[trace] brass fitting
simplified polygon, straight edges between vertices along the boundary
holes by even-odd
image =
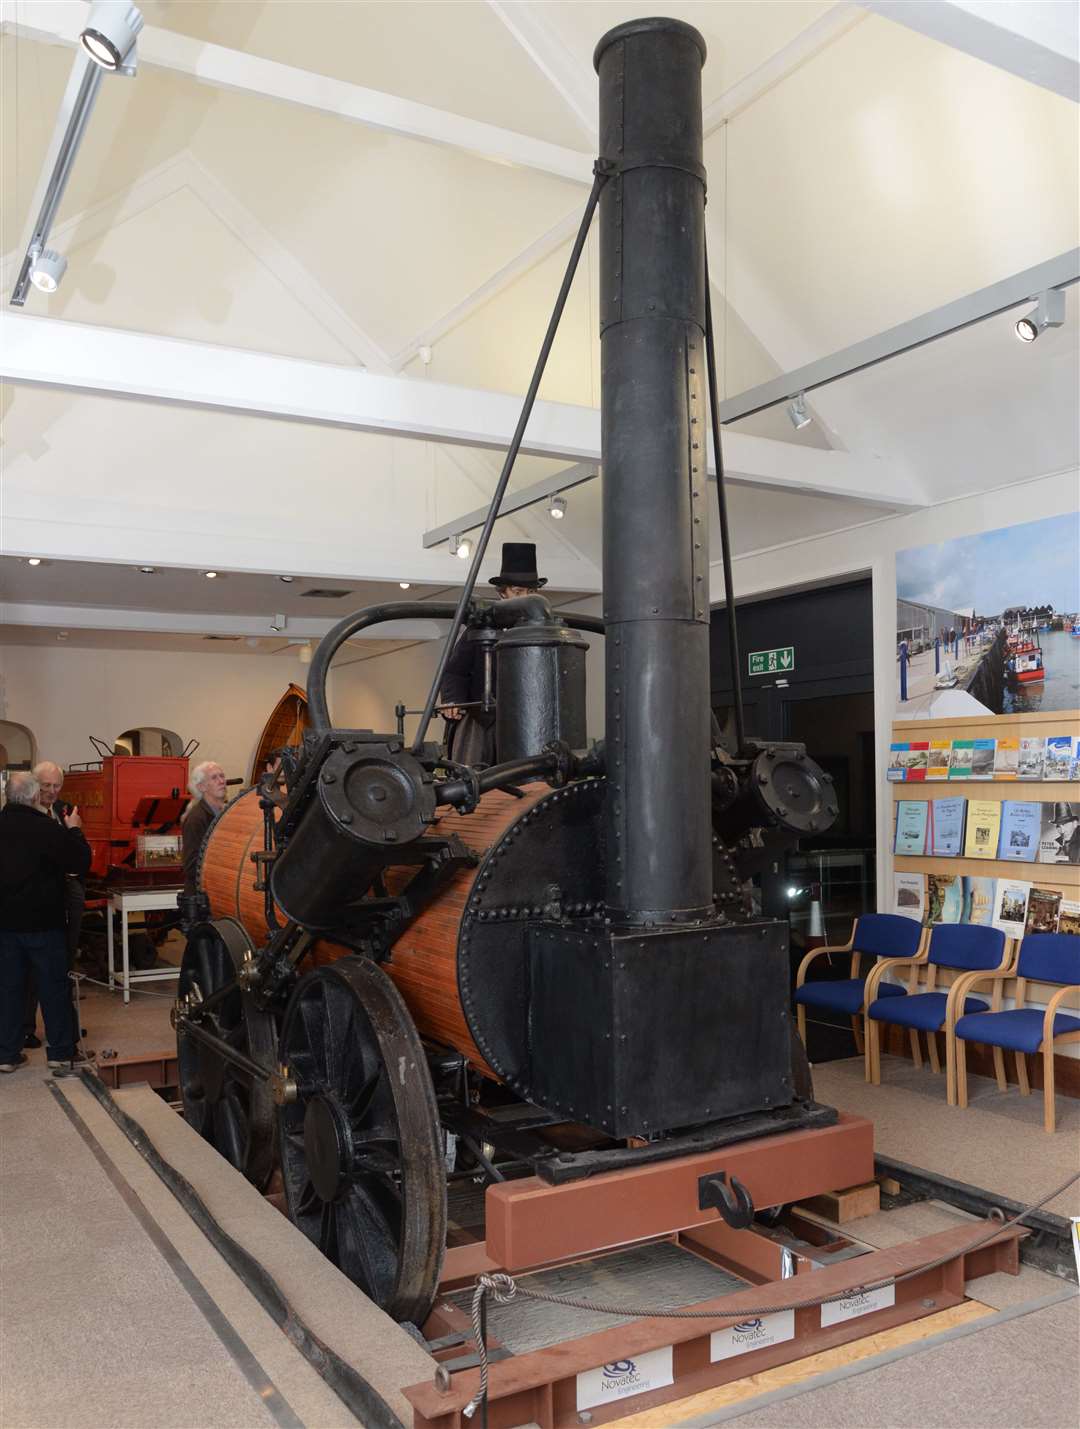
[[[273,1102],[278,1106],[285,1106],[296,1102],[298,1098],[298,1084],[289,1074],[289,1069],[285,1066],[281,1066],[269,1076],[269,1084]]]

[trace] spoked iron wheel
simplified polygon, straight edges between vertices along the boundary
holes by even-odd
[[[444,1143],[433,1086],[418,1034],[397,988],[376,964],[363,957],[349,956],[305,976],[286,1009],[279,1058],[297,1088],[297,1099],[279,1109],[279,1140],[287,1204],[292,1220],[346,1276],[395,1319],[423,1323],[437,1290],[446,1237],[446,1195]]]
[[[267,1185],[275,1164],[275,1121],[273,1100],[268,1081],[256,1081],[181,1027],[177,1031],[179,1082],[186,1121],[261,1191]],[[178,992],[182,998],[197,988],[202,1001],[233,982],[251,945],[244,930],[230,918],[198,925],[190,935],[182,958]],[[201,1016],[201,1026],[270,1072],[276,1068],[276,1030],[273,1015],[257,1006],[251,994],[235,985],[225,998]]]

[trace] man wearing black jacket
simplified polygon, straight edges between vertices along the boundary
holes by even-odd
[[[67,914],[66,875],[84,876],[89,868],[92,853],[81,831],[81,820],[76,809],[65,817],[62,826],[36,806],[40,783],[30,772],[16,772],[9,780],[6,805],[0,812],[0,1073],[14,1072],[26,1059],[23,1053],[22,1002],[27,970],[34,968],[47,1038],[47,1060],[54,1069],[70,1064],[75,1053],[67,971]]]

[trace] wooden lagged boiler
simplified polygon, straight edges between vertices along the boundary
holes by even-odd
[[[777,846],[829,827],[837,811],[830,781],[798,745],[737,739],[721,741],[709,710],[709,500],[706,429],[716,426],[704,241],[700,34],[677,20],[635,20],[612,31],[598,45],[601,158],[560,304],[596,206],[600,217],[604,554],[604,617],[563,617],[539,594],[489,604],[471,594],[516,448],[512,448],[459,605],[399,603],[356,612],[328,633],[312,660],[308,689],[310,728],[257,787],[230,804],[209,832],[202,854],[199,895],[185,910],[189,934],[175,1014],[186,1116],[251,1180],[263,1185],[280,1162],[290,1216],[366,1292],[398,1318],[421,1323],[435,1294],[445,1242],[447,1168],[497,1179],[513,1161],[552,1183],[835,1120],[814,1099],[790,1021],[787,923],[754,914],[749,878]],[[440,683],[437,674],[416,738],[334,726],[326,703],[326,670],[344,639],[375,623],[420,615],[452,620],[442,663],[457,637],[480,644],[496,712],[497,762],[489,768],[450,764],[426,735]],[[605,635],[605,739],[585,747],[585,631]]]

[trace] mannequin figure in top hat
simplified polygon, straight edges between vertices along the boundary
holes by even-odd
[[[478,707],[483,698],[483,651],[481,645],[466,639],[464,631],[446,667],[441,693],[442,713],[447,727],[447,756],[461,763],[491,765],[495,760],[495,713],[486,714]],[[537,573],[535,543],[503,543],[501,571],[488,582],[497,592],[499,599],[508,599],[538,591],[548,582]]]

